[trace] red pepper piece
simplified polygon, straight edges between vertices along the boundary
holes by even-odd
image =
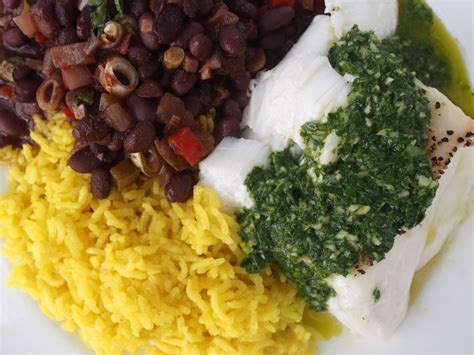
[[[2,84],[4,85],[0,85],[0,98],[2,98],[8,101],[11,101],[13,94],[13,88],[8,84]]]
[[[185,127],[173,134],[168,137],[168,142],[171,147],[175,153],[185,159],[191,166],[195,166],[206,154],[205,149],[202,143],[198,137],[194,134],[190,128]]]
[[[118,51],[123,55],[126,55],[128,52],[133,36],[132,34],[128,32],[124,37],[118,47]]]
[[[46,37],[42,34],[38,32],[38,33],[35,34],[35,39],[37,43],[42,44],[47,40],[47,37]]]
[[[75,120],[76,118],[73,111],[72,110],[69,106],[64,106],[63,111],[63,112],[67,117],[67,118],[71,120]]]
[[[295,2],[294,0],[270,0],[270,4],[272,7],[289,6],[294,6]]]
[[[76,65],[78,66],[67,67],[61,68],[61,71],[63,82],[64,87],[69,90],[74,90],[82,87],[87,86],[94,84],[94,80],[92,75],[90,71],[87,66],[83,65]]]

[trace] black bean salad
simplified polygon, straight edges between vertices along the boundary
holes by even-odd
[[[29,131],[33,129],[32,115],[43,113],[46,118],[62,111],[73,125],[75,144],[69,160],[70,167],[78,173],[91,174],[92,193],[99,199],[107,198],[114,185],[120,190],[141,178],[159,177],[168,199],[173,202],[188,200],[196,180],[196,165],[212,151],[217,143],[225,136],[239,137],[242,110],[248,102],[247,89],[251,78],[260,70],[274,67],[284,56],[318,13],[322,13],[325,3],[321,0],[272,0],[268,2],[260,0],[66,0],[52,1],[0,0],[0,32],[2,39],[0,46],[0,147],[30,144]]]

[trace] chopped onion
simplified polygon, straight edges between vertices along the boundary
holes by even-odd
[[[100,98],[99,107],[99,112],[103,112],[111,105],[118,102],[118,100],[113,96],[107,93],[103,93]]]
[[[36,93],[36,100],[38,104],[41,109],[48,112],[57,110],[61,104],[64,98],[65,94],[61,78],[57,75],[54,75],[43,81],[43,82],[39,87]]]
[[[68,45],[52,47],[50,50],[51,57],[54,65],[57,68],[71,67],[72,66],[93,64],[95,61],[95,50],[90,52],[89,48],[90,44],[87,42],[81,42]]]
[[[163,139],[161,140],[154,140],[154,144],[157,150],[164,161],[177,171],[185,170],[190,168],[190,165],[182,158],[175,153],[168,143],[167,139]]]
[[[27,37],[32,38],[34,37],[37,32],[37,28],[32,19],[30,8],[30,6],[26,0],[24,0],[23,3],[23,8],[21,14],[18,16],[13,18],[13,20],[20,29]]]
[[[108,21],[105,25],[103,32],[100,37],[102,48],[110,49],[111,48],[117,47],[120,43],[123,37],[124,32],[121,24],[114,21]]]
[[[70,90],[74,90],[82,87],[87,86],[94,84],[94,80],[92,75],[90,71],[87,66],[83,65],[74,66],[65,68],[61,68],[61,72],[65,87]]]
[[[99,80],[102,86],[111,94],[120,98],[124,98],[132,93],[138,85],[138,74],[136,70],[130,62],[123,58],[118,56],[115,56],[107,59],[105,63],[98,66],[99,74]]]
[[[140,170],[129,160],[124,160],[118,164],[110,170],[112,176],[114,181],[118,188],[120,190],[130,185],[136,181],[140,174]]]
[[[135,122],[135,120],[119,102],[113,104],[106,108],[103,114],[104,119],[108,126],[120,132],[124,132],[130,128]]]

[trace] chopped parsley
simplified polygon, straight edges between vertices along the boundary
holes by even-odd
[[[110,18],[107,7],[107,0],[88,0],[88,5],[94,8],[92,14],[92,18],[93,32],[95,36],[99,37],[103,31],[106,23]],[[124,15],[123,8],[121,0],[114,0],[114,4],[117,11],[117,17],[121,19]]]
[[[94,104],[95,100],[95,95],[93,91],[86,91],[75,96],[73,100],[73,104],[75,105],[79,105],[84,104],[90,106]]]
[[[342,74],[349,74],[355,77],[347,106],[329,114],[325,122],[310,121],[301,128],[301,135],[305,144],[305,151],[299,155],[292,154],[289,149],[271,154],[268,166],[255,168],[246,178],[246,185],[255,203],[253,208],[240,210],[238,217],[241,228],[240,233],[248,253],[242,264],[247,271],[255,273],[271,263],[277,263],[288,278],[296,284],[312,310],[325,310],[327,299],[336,293],[324,279],[333,274],[346,275],[363,257],[379,262],[392,247],[396,234],[401,228],[408,229],[420,223],[434,196],[437,186],[423,148],[426,140],[425,132],[430,120],[430,114],[424,92],[416,86],[414,74],[405,67],[401,59],[392,53],[372,33],[363,33],[355,26],[345,37],[331,48],[329,56],[332,65]],[[318,162],[326,137],[333,133],[339,137],[336,161],[323,166]]]
[[[433,12],[431,8],[426,4],[424,0],[404,0],[400,5],[400,17],[405,19],[409,21],[416,21],[419,26],[428,27],[433,24]]]
[[[377,303],[379,300],[381,296],[381,291],[377,288],[375,288],[373,292],[374,303]]]
[[[432,9],[422,0],[404,0],[400,1],[399,14],[399,22],[395,36],[385,41],[388,50],[396,54],[401,57],[405,66],[416,73],[416,76],[425,84],[439,89],[447,85],[451,81],[450,68],[448,62],[434,46],[431,30],[434,23],[434,15]]]

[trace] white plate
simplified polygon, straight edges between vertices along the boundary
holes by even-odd
[[[346,332],[341,336],[320,345],[320,351],[327,354],[334,353],[371,353],[378,354],[401,353],[415,353],[472,354],[474,349],[473,340],[473,291],[474,277],[473,268],[474,252],[473,248],[474,216],[460,228],[452,237],[429,276],[424,282],[420,293],[411,307],[407,318],[394,336],[389,339],[381,340],[359,339]],[[18,290],[6,289],[3,284],[9,269],[5,260],[0,257],[0,347],[0,354],[36,353],[51,354],[55,353],[82,354],[90,353],[80,342],[78,337],[62,331],[58,324],[52,321],[42,314],[34,301]],[[474,84],[474,40],[473,36],[474,0],[428,0],[453,35],[459,40],[468,63],[471,80]],[[5,170],[0,169],[0,192],[5,191],[6,186],[4,174]]]

